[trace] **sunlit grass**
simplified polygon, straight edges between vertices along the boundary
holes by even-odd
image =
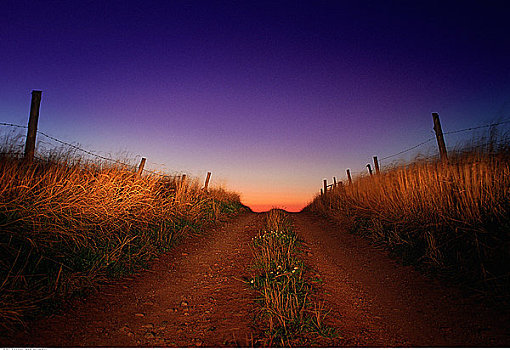
[[[448,164],[433,159],[416,161],[408,165],[390,167],[377,176],[357,178],[350,186],[338,187],[323,196],[317,196],[307,209],[335,218],[350,226],[353,232],[364,234],[379,242],[383,242],[402,257],[405,263],[411,263],[442,274],[473,289],[487,293],[500,301],[508,301],[510,282],[510,150],[507,144],[496,146],[492,143],[489,147],[477,146],[450,153]]]
[[[21,322],[29,315],[50,308],[73,295],[93,288],[112,277],[124,275],[144,266],[154,257],[169,249],[174,242],[189,232],[198,232],[204,225],[236,213],[243,208],[238,194],[219,188],[212,188],[207,192],[203,192],[197,180],[181,181],[180,177],[137,176],[132,168],[82,160],[69,154],[50,155],[29,165],[5,151],[0,158],[0,325],[8,327],[15,322]]]

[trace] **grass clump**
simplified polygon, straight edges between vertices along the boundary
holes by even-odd
[[[93,289],[109,279],[130,273],[146,265],[153,257],[168,250],[176,240],[191,232],[199,232],[204,225],[223,219],[244,209],[237,194],[213,187],[209,192],[202,191],[196,180],[183,181],[179,178],[154,176],[136,176],[133,168],[88,161],[69,155],[50,155],[29,164],[6,151],[0,155],[0,327],[9,328],[31,316],[52,308],[72,296]]]
[[[448,162],[444,163],[436,159],[423,159],[410,164],[390,167],[375,176],[356,178],[352,185],[338,187],[322,196],[317,196],[306,209],[338,220],[348,225],[353,232],[365,235],[376,241],[384,244],[406,264],[412,264],[428,272],[438,274],[473,291],[481,292],[488,300],[508,305],[510,286],[510,149],[507,143],[496,146],[492,143],[490,147],[474,146],[450,153]]]
[[[328,336],[332,336],[334,332],[323,324],[324,314],[324,304],[312,304],[311,299],[312,289],[305,279],[305,267],[302,261],[298,259],[297,254],[298,239],[292,228],[289,217],[281,209],[272,209],[266,214],[264,228],[258,236],[254,237],[252,245],[255,262],[254,266],[257,273],[250,281],[251,285],[260,292],[261,314],[267,323],[268,346],[287,346],[298,343],[305,333],[314,333]]]

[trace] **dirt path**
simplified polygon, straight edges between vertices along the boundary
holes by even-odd
[[[305,240],[308,253],[306,262],[324,282],[319,289],[322,298],[331,309],[330,318],[339,333],[344,339],[336,339],[332,345],[347,346],[393,347],[398,346],[440,346],[444,347],[461,346],[469,347],[484,346],[510,346],[510,316],[489,310],[462,296],[458,290],[441,286],[438,282],[430,280],[416,272],[413,268],[399,265],[393,260],[389,258],[387,253],[370,245],[366,240],[347,233],[340,227],[310,214],[301,213],[292,215],[297,234]]]
[[[245,214],[222,226],[195,237],[191,237],[155,262],[152,269],[105,287],[87,299],[74,303],[72,308],[61,315],[43,319],[29,326],[29,331],[0,341],[1,346],[32,347],[132,347],[141,346],[160,347],[164,346],[183,347],[202,346],[211,347],[234,346],[252,346],[261,332],[253,327],[253,318],[256,308],[253,301],[258,295],[241,281],[247,275],[253,258],[248,245],[261,228],[263,214]],[[315,275],[325,282],[318,285],[318,298],[324,300],[327,308],[331,308],[329,323],[337,329],[339,337],[332,340],[319,339],[317,343],[326,346],[365,346],[374,347],[417,346],[467,346],[510,346],[510,317],[485,308],[464,297],[456,289],[448,288],[417,273],[413,268],[400,266],[382,250],[374,248],[366,240],[349,234],[342,228],[310,214],[290,214],[298,234],[305,242],[305,261]]]
[[[213,347],[224,346],[245,346],[250,344],[254,332],[252,328],[254,292],[245,286],[242,277],[248,274],[247,268],[252,262],[249,244],[260,228],[261,215],[250,213],[242,215],[231,222],[197,237],[191,237],[154,263],[152,271],[145,271],[134,277],[104,288],[98,293],[78,303],[64,315],[44,319],[29,327],[30,332],[0,342],[3,346],[44,347],[93,347],[176,346],[180,347],[201,346]]]

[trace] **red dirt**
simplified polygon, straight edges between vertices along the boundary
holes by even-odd
[[[363,238],[347,233],[345,229],[321,218],[305,213],[291,215],[297,234],[304,240],[309,253],[305,261],[308,266],[317,273],[324,282],[319,289],[322,298],[330,309],[329,321],[343,338],[332,341],[331,346],[408,347],[449,347],[458,346],[469,347],[510,346],[510,316],[487,308],[466,297],[458,289],[445,287],[437,281],[426,278],[411,267],[397,264],[384,250],[376,248]]]
[[[249,267],[253,261],[249,244],[262,226],[262,215],[247,213],[216,229],[211,229],[199,236],[189,237],[170,252],[153,263],[152,269],[107,286],[84,300],[76,301],[71,308],[61,315],[45,318],[31,324],[25,332],[0,340],[1,346],[46,347],[95,347],[99,346],[120,347],[153,346],[193,347],[254,346],[262,331],[254,325],[255,306],[254,299],[259,296],[241,280],[250,274]],[[346,233],[343,228],[307,213],[291,214],[297,233],[305,241],[305,262],[323,283],[317,285],[317,298],[325,301],[326,307],[331,309],[328,320],[337,330],[339,337],[334,339],[317,339],[316,344],[331,346],[367,346],[374,347],[417,346],[510,346],[510,320],[508,316],[482,306],[455,290],[423,276],[410,267],[400,266],[382,250],[374,247],[366,240]]]
[[[258,231],[261,224],[259,214],[244,214],[221,227],[209,230],[202,235],[188,238],[154,263],[151,270],[144,271],[134,277],[103,288],[100,292],[76,303],[66,314],[43,319],[28,328],[28,332],[0,341],[3,346],[44,347],[99,347],[171,346],[178,347],[203,346],[211,347],[226,346],[248,346],[255,332],[251,325],[255,308],[253,300],[257,295],[241,279],[249,274],[248,266],[253,262],[248,242]]]

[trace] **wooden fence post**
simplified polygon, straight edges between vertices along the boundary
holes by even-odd
[[[204,188],[205,191],[208,191],[208,187],[211,175],[211,172],[208,172],[206,178]]]
[[[146,159],[147,158],[142,157],[141,161],[138,168],[137,175],[137,176],[141,176],[145,165]]]
[[[352,179],[350,171],[350,169],[348,169],[346,170],[347,174],[349,183],[349,185],[352,185]]]
[[[186,174],[182,174],[181,179],[181,184],[184,184],[186,179]]]
[[[327,185],[328,187],[327,183],[327,179],[325,179],[323,180],[324,188],[324,193],[327,193]]]
[[[380,174],[380,170],[378,161],[378,157],[376,156],[373,157],[375,169],[377,175]]]
[[[369,169],[368,170],[371,177],[373,175],[370,163],[365,166]]]
[[[439,149],[440,157],[441,161],[445,162],[448,158],[447,157],[447,152],[445,144],[442,130],[438,113],[432,113],[434,125],[434,129]]]
[[[333,177],[333,182],[334,186],[332,187],[336,188],[337,186],[337,182],[336,177]]]
[[[32,161],[34,157],[36,140],[39,113],[42,91],[33,90],[32,93],[30,112],[29,119],[28,128],[25,147],[24,155],[24,159],[28,161]]]
[[[323,194],[323,189],[321,187],[320,192],[321,190],[321,197]]]

